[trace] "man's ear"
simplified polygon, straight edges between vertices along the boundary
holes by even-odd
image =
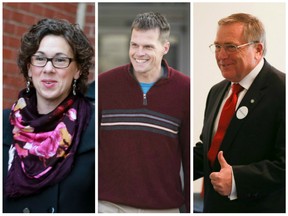
[[[262,43],[256,43],[256,48],[258,52],[260,52],[264,51],[264,44]]]
[[[170,46],[170,42],[168,41],[167,40],[164,44],[163,49],[164,47],[163,53],[164,55],[168,53]]]
[[[256,46],[256,57],[258,58],[262,58],[262,57],[264,54],[264,44],[262,43],[258,43],[254,46]]]

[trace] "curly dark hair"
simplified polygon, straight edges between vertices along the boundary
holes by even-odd
[[[94,50],[90,43],[88,39],[80,28],[79,25],[70,23],[66,20],[58,19],[42,19],[36,24],[32,26],[27,33],[25,33],[21,39],[21,44],[20,48],[17,62],[21,72],[26,80],[26,81],[30,80],[28,73],[28,69],[27,65],[29,65],[31,60],[31,56],[36,53],[39,47],[41,41],[44,37],[48,35],[52,35],[63,36],[68,43],[72,49],[76,63],[80,71],[80,76],[77,82],[77,90],[84,94],[87,88],[87,83],[89,71],[93,64]]]

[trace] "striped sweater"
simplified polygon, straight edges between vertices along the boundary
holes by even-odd
[[[98,199],[140,208],[159,209],[177,208],[185,203],[188,212],[190,209],[190,78],[168,66],[167,61],[161,62],[165,68],[164,76],[154,84],[147,94],[143,94],[140,85],[131,73],[131,64],[125,65],[99,75],[98,81],[99,135],[99,145],[98,150],[99,160],[98,185]],[[184,185],[181,185],[180,170],[182,164],[184,172]]]

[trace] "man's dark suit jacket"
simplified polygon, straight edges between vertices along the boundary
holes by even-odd
[[[204,120],[204,124],[200,138],[201,142],[197,143],[194,149],[194,179],[204,176],[204,212],[268,212],[285,212],[285,75],[273,67],[265,61],[264,66],[245,95],[237,109],[244,106],[248,108],[248,114],[244,119],[238,119],[235,114],[228,128],[220,149],[224,152],[224,156],[228,164],[232,165],[235,180],[238,199],[232,201],[227,197],[222,196],[214,190],[210,181],[209,176],[211,172],[217,172],[221,169],[217,158],[213,167],[210,167],[207,158],[207,154],[211,141],[214,122],[225,93],[229,87],[230,82],[225,80],[215,85],[210,91],[207,99]]]

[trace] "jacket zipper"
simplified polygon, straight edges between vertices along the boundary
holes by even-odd
[[[148,105],[147,98],[146,94],[143,94],[143,105],[146,106]]]
[[[143,105],[146,106],[148,105],[147,93],[151,90],[150,88],[146,94],[142,91],[143,93]],[[156,84],[163,78],[159,78],[154,84],[151,88],[153,88],[155,84]],[[140,83],[136,80],[138,83],[141,90],[142,90]]]

